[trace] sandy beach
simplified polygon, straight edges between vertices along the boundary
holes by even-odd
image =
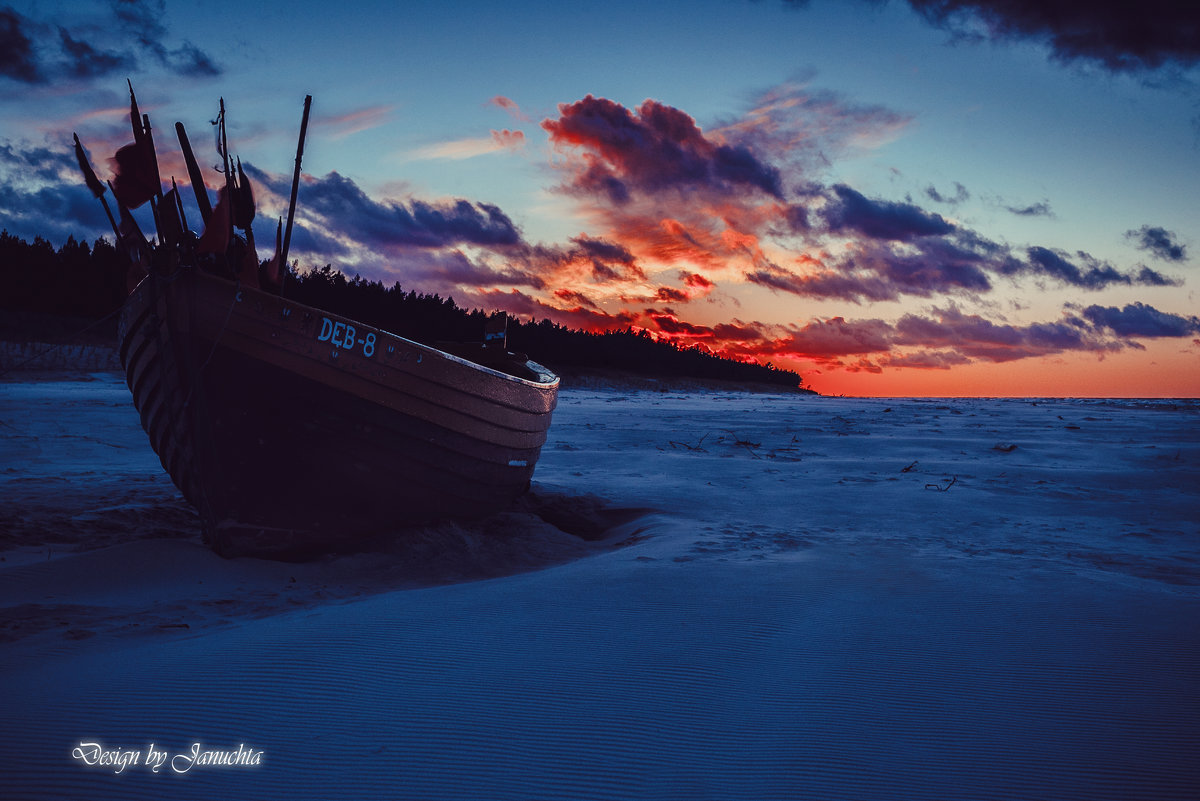
[[[120,375],[98,372],[79,376],[9,376],[0,386],[0,793],[4,799],[414,798],[1190,799],[1200,789],[1200,402],[1187,400],[861,399],[714,391],[656,391],[565,387],[529,500],[489,520],[429,527],[303,563],[218,558],[200,543],[197,520],[152,453]]]

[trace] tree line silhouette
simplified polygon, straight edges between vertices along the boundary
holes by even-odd
[[[546,319],[538,321],[509,320],[508,346],[556,370],[623,372],[645,377],[711,379],[772,385],[793,390],[803,383],[797,372],[724,358],[698,346],[683,347],[631,327],[610,332],[589,332],[566,327]],[[0,311],[46,316],[68,316],[91,321],[110,316],[98,329],[101,335],[116,339],[116,314],[126,296],[127,261],[107,239],[98,239],[91,247],[70,237],[58,250],[39,236],[30,244],[6,231],[0,234]],[[301,303],[324,309],[426,344],[448,341],[481,341],[488,312],[460,308],[453,299],[403,289],[399,281],[387,288],[382,282],[347,276],[329,264],[318,269],[300,272],[288,267],[284,282],[284,296]],[[34,338],[46,332],[28,329],[46,325],[44,319],[24,317],[24,336]]]

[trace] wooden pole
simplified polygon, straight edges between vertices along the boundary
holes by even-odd
[[[298,188],[301,172],[301,165],[307,126],[309,118],[312,99],[312,95],[306,95],[298,144],[286,226],[280,258],[280,280],[281,290],[287,271],[287,260],[297,198]]]
[[[174,177],[172,177],[172,185],[175,196],[175,204],[184,232],[188,231],[187,219],[178,190],[177,184]]]
[[[185,128],[181,122],[177,122],[175,126],[177,134],[185,160],[189,176],[203,223],[206,227],[212,214],[212,208],[203,177],[192,150]]]

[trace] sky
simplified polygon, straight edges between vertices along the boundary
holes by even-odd
[[[632,327],[685,345],[794,370],[821,393],[882,396],[1200,396],[1200,6],[1155,0],[1134,3],[996,0],[738,0],[634,2],[261,3],[252,14],[227,1],[0,2],[0,227],[29,240],[113,237],[102,208],[85,187],[72,150],[77,132],[102,180],[112,175],[112,153],[131,140],[127,78],[153,127],[163,181],[188,184],[172,126],[183,121],[212,190],[219,184],[211,122],[224,98],[230,149],[245,164],[258,204],[254,233],[262,256],[286,210],[304,96],[313,95],[291,260],[453,298],[458,304],[599,331]],[[151,230],[148,205],[134,212]]]

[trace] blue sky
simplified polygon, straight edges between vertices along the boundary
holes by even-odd
[[[591,328],[644,327],[659,336],[797,368],[819,390],[862,394],[1200,394],[1196,253],[1200,252],[1200,79],[1197,12],[1152,3],[1062,4],[1070,25],[1054,27],[1009,2],[762,2],[345,4],[301,3],[255,5],[117,0],[113,3],[19,2],[0,7],[0,35],[10,55],[0,59],[0,225],[24,237],[101,237],[107,223],[71,171],[70,132],[78,131],[102,177],[112,151],[129,139],[127,76],[155,128],[164,173],[173,168],[171,125],[182,119],[202,160],[215,161],[208,124],[222,95],[229,110],[230,148],[254,169],[263,243],[283,206],[304,94],[315,96],[294,257],[480,305]],[[1156,21],[1143,31],[1128,19]]]

